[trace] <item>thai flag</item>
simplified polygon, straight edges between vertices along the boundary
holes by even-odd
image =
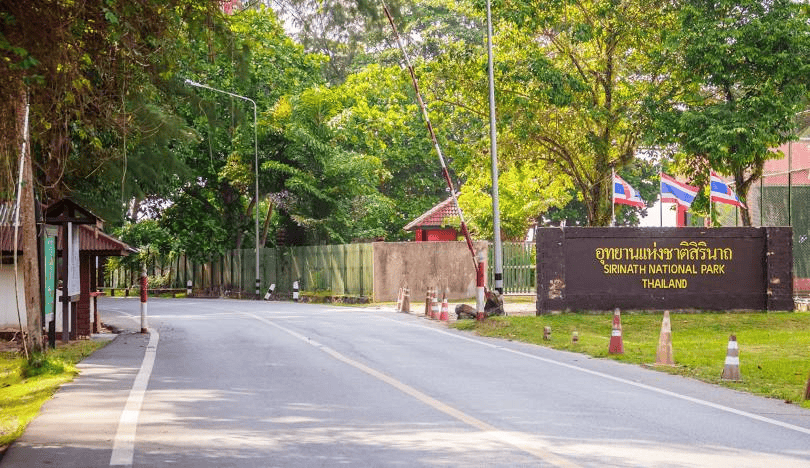
[[[716,202],[723,203],[745,208],[729,185],[722,180],[713,170],[710,175],[710,198],[712,202]]]
[[[689,185],[678,181],[672,177],[662,172],[660,175],[660,182],[661,202],[675,203],[688,209],[696,197],[698,192],[698,188]]]
[[[623,204],[643,208],[647,205],[645,203],[641,198],[640,193],[620,177],[614,173],[613,178],[613,203]]]

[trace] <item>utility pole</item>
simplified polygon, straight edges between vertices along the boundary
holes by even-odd
[[[503,278],[502,241],[501,242],[499,199],[497,153],[497,139],[495,103],[494,68],[491,9],[491,1],[487,0],[486,4],[487,12],[487,39],[488,61],[489,106],[490,128],[490,142],[492,185],[493,229],[493,237],[494,251],[493,255],[494,279],[494,288],[500,294],[504,293]]]

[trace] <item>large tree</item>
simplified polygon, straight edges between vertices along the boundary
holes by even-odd
[[[570,179],[586,209],[588,224],[607,225],[611,219],[611,171],[623,168],[633,161],[648,125],[644,102],[658,101],[669,92],[670,86],[662,72],[650,58],[671,26],[671,17],[663,7],[666,2],[640,2],[632,0],[544,1],[508,1],[496,9],[497,15],[507,21],[499,23],[497,44],[510,44],[510,48],[499,47],[497,68],[499,123],[509,129],[510,138],[504,138],[504,157],[534,162]]]
[[[229,17],[221,28],[211,30],[207,41],[199,41],[192,30],[178,40],[188,41],[190,53],[167,86],[172,88],[176,108],[200,137],[197,144],[182,147],[183,159],[194,177],[183,180],[168,198],[172,206],[161,214],[163,224],[181,238],[181,249],[203,258],[225,250],[253,244],[256,204],[260,203],[260,217],[267,216],[279,197],[264,197],[279,191],[277,179],[269,170],[262,170],[268,163],[282,159],[290,146],[290,139],[274,128],[272,110],[280,101],[321,83],[320,68],[323,57],[306,53],[286,35],[273,12],[268,8],[242,10]],[[185,78],[220,91],[183,85]],[[247,97],[256,103],[257,122],[252,103],[225,93]],[[259,165],[259,192],[255,191],[256,159]]]
[[[26,267],[26,307],[29,317],[39,317],[37,284],[36,245],[34,222],[34,192],[44,203],[71,193],[70,179],[80,173],[91,174],[108,160],[120,158],[121,148],[125,148],[131,114],[123,111],[130,90],[147,86],[158,76],[157,58],[171,48],[173,33],[187,21],[193,22],[216,14],[217,1],[197,2],[190,0],[152,1],[115,1],[93,0],[78,2],[33,0],[25,2],[2,0],[0,12],[0,93],[4,98],[0,104],[0,131],[4,136],[0,141],[0,199],[13,196],[23,133],[29,134],[26,144],[29,152],[23,173],[27,175],[23,196],[23,244]],[[30,336],[36,337],[32,346],[38,347],[41,327],[36,320],[29,323]],[[29,113],[28,126],[21,125],[23,113]],[[129,137],[137,140],[138,134],[134,131]]]
[[[758,0],[683,0],[677,3],[678,28],[665,42],[668,49],[668,66],[682,89],[664,107],[652,106],[652,111],[658,115],[659,142],[678,144],[680,149],[679,168],[698,185],[707,185],[710,167],[722,174],[733,176],[736,194],[744,203],[752,184],[761,177],[765,160],[782,156],[773,149],[795,137],[795,114],[804,108],[810,83],[807,79],[810,68],[810,20],[802,5],[791,0],[774,0],[765,2]],[[744,208],[741,212],[744,225],[751,225],[750,212]]]

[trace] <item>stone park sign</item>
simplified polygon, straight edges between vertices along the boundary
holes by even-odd
[[[610,310],[614,308],[637,309],[664,309],[693,308],[719,310],[747,309],[756,310],[792,310],[792,227],[738,228],[542,228],[537,230],[537,314],[558,310],[575,309]]]

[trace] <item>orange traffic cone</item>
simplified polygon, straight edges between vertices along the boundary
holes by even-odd
[[[659,337],[659,342],[657,350],[655,364],[658,365],[674,366],[671,329],[671,324],[669,311],[665,311],[663,316],[662,325]]]
[[[614,312],[612,330],[609,346],[609,354],[623,354],[623,348],[622,331],[620,315],[620,309],[616,308]]]
[[[736,335],[730,335],[727,350],[727,355],[723,371],[721,377],[722,380],[737,381],[741,380],[739,365],[740,364],[739,357],[739,350]]]
[[[449,319],[449,306],[447,298],[445,296],[442,301],[442,302],[439,320],[443,321],[448,321]]]

